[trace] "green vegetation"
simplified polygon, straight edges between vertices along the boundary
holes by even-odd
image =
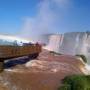
[[[63,84],[62,86],[57,89],[59,90],[71,90],[71,86],[68,84]]]
[[[84,62],[87,63],[87,59],[85,55],[77,55],[75,56],[81,57]]]
[[[86,76],[82,75],[73,75],[75,76],[70,76],[65,78],[63,81],[63,86],[59,87],[58,90],[90,90],[90,75]]]

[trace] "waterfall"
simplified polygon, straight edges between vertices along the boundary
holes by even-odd
[[[63,41],[63,35],[62,35],[54,34],[56,35],[51,35],[49,39],[49,43],[45,48],[51,51],[54,51],[58,53],[60,52],[60,49],[62,45]]]
[[[75,50],[75,54],[78,53],[78,48],[79,50],[78,46],[79,47],[80,36],[80,32],[79,34],[77,34],[75,42],[76,42],[74,52]]]
[[[50,37],[49,44],[47,45],[47,49],[53,51],[64,54],[71,55],[82,54],[86,56],[88,60],[88,64],[90,60],[89,61],[90,55],[90,45],[89,47],[90,43],[90,35],[89,37],[90,33],[88,34],[85,32],[71,32],[69,33],[62,34],[56,35],[58,34],[52,35]]]

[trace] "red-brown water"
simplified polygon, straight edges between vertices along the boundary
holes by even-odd
[[[66,76],[76,74],[83,74],[82,70],[80,69],[83,68],[84,68],[84,64],[79,60],[74,57],[75,56],[60,55],[56,55],[52,54],[47,51],[43,51],[39,56],[37,60],[34,60],[23,65],[19,65],[9,69],[7,69],[3,72],[0,75],[0,85],[1,85],[3,89],[0,89],[1,90],[57,90],[57,88],[61,85],[62,81],[62,79]],[[6,88],[3,88],[4,87]]]

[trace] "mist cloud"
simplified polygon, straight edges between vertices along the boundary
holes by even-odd
[[[42,39],[41,35],[51,33],[55,33],[56,29],[57,31],[57,27],[58,19],[59,21],[61,17],[60,16],[61,10],[62,10],[68,6],[69,0],[42,0],[38,3],[37,8],[38,12],[36,16],[32,18],[28,17],[27,16],[24,20],[24,23],[22,27],[21,34],[22,37],[29,38],[34,41],[36,41],[40,40],[41,37]]]

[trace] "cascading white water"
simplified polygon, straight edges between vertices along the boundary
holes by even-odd
[[[89,45],[90,39],[89,34],[88,34],[85,32],[72,32],[70,33],[66,33],[63,35],[56,35],[58,34],[54,35],[51,35],[49,43],[47,46],[47,49],[53,51],[60,53],[65,54],[71,55],[82,54],[86,56],[89,64],[90,64],[90,59],[89,61],[90,55],[90,51],[89,53],[90,46],[89,48],[90,43]]]
[[[60,49],[61,45],[62,47],[63,39],[63,35],[57,34],[55,35],[51,35],[50,38],[49,43],[45,48],[51,51],[54,51],[59,53]]]
[[[75,42],[76,40],[75,48],[75,52],[77,52],[79,44],[79,42],[80,38],[79,40],[80,35],[79,33],[76,37],[76,38]]]

